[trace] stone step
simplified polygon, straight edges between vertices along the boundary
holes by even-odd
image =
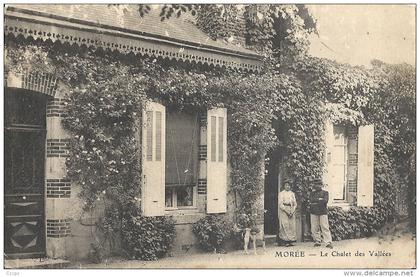
[[[277,243],[276,235],[264,235],[265,241],[266,246],[271,245],[276,245]]]
[[[36,258],[37,259],[31,258],[33,259],[5,259],[4,262],[4,268],[7,269],[61,269],[66,268],[70,266],[70,261],[60,259]]]

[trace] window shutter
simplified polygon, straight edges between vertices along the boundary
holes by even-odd
[[[368,125],[359,127],[358,146],[358,167],[357,190],[357,205],[360,206],[370,207],[373,206],[373,194],[374,172],[374,125]]]
[[[207,213],[225,213],[227,208],[227,203],[226,199],[227,191],[227,112],[225,108],[218,108],[214,109],[208,110],[207,117],[208,126],[207,127],[207,205]]]
[[[142,114],[142,172],[143,176],[141,209],[144,216],[162,216],[164,213],[165,187],[165,107],[160,104],[152,102],[148,102],[145,107]]]
[[[331,193],[332,185],[331,183],[333,178],[332,165],[333,165],[332,161],[332,156],[334,140],[334,129],[333,125],[330,121],[326,121],[325,126],[325,158],[325,168],[323,177],[323,181],[327,186],[325,189]],[[332,201],[328,202],[331,203]]]

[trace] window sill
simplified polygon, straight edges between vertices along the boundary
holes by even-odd
[[[350,203],[346,202],[333,202],[329,205],[327,206],[332,207],[339,207],[343,209],[344,211],[348,211],[352,206]]]
[[[198,208],[196,207],[181,207],[177,208],[165,208],[165,214],[171,214],[169,215],[178,214],[185,214],[198,213]]]
[[[176,226],[177,225],[186,224],[191,224],[196,222],[201,218],[205,216],[205,213],[201,213],[196,207],[190,207],[192,208],[184,209],[179,209],[165,210],[164,216],[172,216],[175,221]]]

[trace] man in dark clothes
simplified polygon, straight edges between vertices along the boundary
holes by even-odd
[[[332,243],[332,239],[331,234],[329,229],[327,204],[329,199],[329,195],[328,192],[322,189],[323,185],[322,180],[316,180],[314,184],[314,189],[310,195],[310,210],[311,230],[313,238],[315,242],[315,246],[321,246],[321,235],[322,233],[322,238],[326,244],[326,247],[333,248]]]

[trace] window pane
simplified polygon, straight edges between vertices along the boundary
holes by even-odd
[[[334,135],[334,145],[342,145],[346,143],[345,135],[346,137],[345,131],[345,127],[343,126],[334,126],[334,131],[333,129]]]
[[[44,137],[41,132],[14,132],[6,132],[5,150],[6,148],[5,155],[5,170],[6,172],[5,177],[6,189],[7,193],[42,193],[44,186],[44,146],[45,142]]]
[[[333,149],[332,157],[333,159],[333,164],[345,164],[346,162],[346,147],[344,146],[338,145],[340,146],[334,146]]]
[[[347,153],[348,149],[347,144],[348,142],[346,128],[345,126],[334,126],[333,133],[334,131],[334,140],[332,149],[331,158],[332,164],[329,170],[331,171],[331,177],[329,187],[330,197],[334,200],[345,200],[345,195],[347,172]]]
[[[173,188],[166,187],[165,190],[165,207],[173,207],[173,196],[172,198],[173,192]]]
[[[180,187],[177,187],[177,205],[178,207],[183,206],[193,206],[193,187],[191,186],[184,186]]]
[[[45,127],[46,109],[46,97],[38,93],[30,92],[22,90],[11,90],[5,92],[5,125],[9,126],[17,124],[32,125],[41,127]]]
[[[331,188],[329,189],[332,199],[339,200],[343,200],[344,198],[345,184],[345,180],[346,166],[344,165],[336,165],[332,167],[333,173],[331,181]]]
[[[198,156],[199,132],[198,113],[177,112],[173,111],[167,113],[166,120],[166,137],[165,178],[165,183],[168,185],[183,185],[187,186],[197,183],[198,173]]]

